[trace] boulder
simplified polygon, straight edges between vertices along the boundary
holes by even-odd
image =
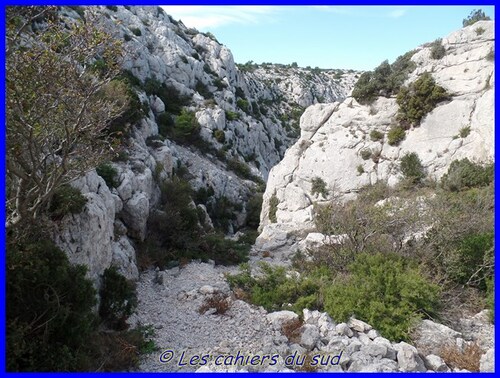
[[[301,345],[306,349],[310,351],[316,347],[316,345],[320,339],[320,333],[318,327],[314,325],[310,324],[304,324],[301,329],[301,333],[300,344]]]
[[[397,343],[399,344],[394,344],[394,348],[397,352],[397,360],[400,370],[404,372],[423,372],[427,370],[423,361],[419,355],[416,348],[404,342]]]

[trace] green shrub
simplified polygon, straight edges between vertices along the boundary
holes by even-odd
[[[213,80],[214,87],[215,85],[219,91],[221,91],[226,88],[227,88],[228,85],[223,80],[218,77]]]
[[[140,36],[142,35],[142,31],[138,28],[133,28],[131,29],[130,29],[135,36]]]
[[[363,160],[368,160],[372,155],[372,151],[369,149],[363,149],[360,151],[360,155]]]
[[[393,146],[398,145],[401,141],[405,139],[406,134],[404,129],[402,127],[398,126],[393,126],[389,131],[387,135],[387,137],[389,145]]]
[[[470,136],[471,127],[469,126],[465,127],[464,127],[459,130],[459,136],[462,138],[466,138],[469,134]]]
[[[426,72],[407,88],[403,86],[397,96],[397,102],[399,106],[398,118],[404,128],[407,128],[412,125],[419,125],[423,117],[436,107],[438,103],[449,99],[450,97],[446,90],[436,84],[430,73]]]
[[[177,115],[181,113],[183,107],[189,105],[191,101],[190,97],[185,95],[181,95],[179,91],[173,86],[169,86],[166,84],[161,82],[155,78],[147,78],[144,83],[144,89],[147,95],[155,95],[159,97],[165,105],[166,112]]]
[[[395,95],[408,76],[415,68],[415,63],[411,61],[411,57],[414,55],[415,51],[410,51],[398,57],[394,63],[390,66],[387,60],[381,63],[373,72],[369,71],[364,73],[360,76],[353,89],[352,95],[360,104],[370,104],[379,96],[390,96]]]
[[[202,81],[198,81],[196,84],[195,89],[203,98],[208,99],[213,99],[214,97],[213,93],[209,90],[208,86],[203,83]]]
[[[311,189],[311,193],[312,195],[319,194],[317,195],[322,195],[323,198],[326,198],[328,195],[328,191],[326,182],[321,178],[320,177],[316,177],[312,179],[311,184],[312,184]]]
[[[442,44],[442,40],[440,39],[436,39],[431,45],[431,58],[437,60],[437,59],[441,59],[446,55],[446,51],[443,45]]]
[[[476,9],[472,11],[466,19],[463,19],[463,27],[469,26],[472,25],[477,22],[483,20],[490,20],[490,17],[485,15],[484,11],[481,9]]]
[[[219,265],[233,265],[248,261],[248,254],[250,246],[241,242],[228,239],[225,238],[224,234],[218,233],[210,233],[203,238],[200,244],[200,257],[203,259],[210,259]]]
[[[214,227],[222,231],[223,232],[227,232],[232,220],[236,219],[236,212],[242,210],[240,206],[234,203],[224,196],[217,196],[207,203],[207,211],[213,223]]]
[[[442,176],[441,180],[441,184],[444,189],[452,191],[458,191],[470,188],[481,187],[486,186],[493,182],[494,168],[493,164],[482,165],[472,162],[466,158],[461,160],[455,160],[451,163],[447,173]]]
[[[319,308],[319,298],[318,294],[319,288],[317,281],[311,278],[301,278],[297,276],[288,275],[285,267],[274,267],[265,263],[261,263],[260,268],[263,274],[256,278],[252,277],[250,267],[245,264],[240,267],[241,272],[236,275],[228,275],[227,278],[229,284],[232,289],[239,289],[247,293],[249,301],[256,305],[264,307],[268,312],[286,309],[291,310],[301,314],[304,308],[315,309]]]
[[[345,321],[351,316],[367,322],[380,331],[383,336],[393,341],[408,340],[410,331],[422,317],[435,315],[437,310],[439,291],[439,287],[429,282],[415,264],[408,259],[394,254],[359,254],[349,268],[351,274],[345,282],[337,281],[327,288],[324,301],[326,311],[338,322]]]
[[[218,130],[214,130],[213,133],[214,138],[220,143],[224,143],[225,141],[225,134],[223,130],[222,130],[216,129]]]
[[[124,36],[124,40],[127,42],[132,40],[132,37],[130,35],[126,34]]]
[[[128,136],[129,130],[129,126],[137,123],[142,119],[149,109],[148,105],[148,109],[142,104],[136,92],[133,87],[136,83],[135,78],[130,72],[123,72],[121,76],[110,83],[105,94],[111,97],[117,96],[115,93],[125,92],[127,98],[126,109],[122,115],[109,121],[107,129],[111,134],[120,137],[124,137]]]
[[[119,184],[117,180],[117,175],[118,173],[116,169],[111,164],[107,163],[103,163],[96,167],[96,173],[103,178],[109,188],[115,188],[120,185]]]
[[[239,119],[239,114],[235,112],[231,111],[226,111],[225,113],[227,122],[228,121],[233,121]]]
[[[250,167],[245,163],[240,161],[238,158],[234,157],[227,162],[227,165],[228,169],[232,171],[242,178],[245,179],[254,180],[254,176],[251,171]]]
[[[475,29],[476,35],[482,35],[485,31],[485,29],[481,27],[479,27]]]
[[[96,293],[91,283],[86,277],[86,267],[69,265],[67,257],[49,238],[37,234],[23,240],[10,238],[7,245],[6,288],[6,349],[7,353],[6,370],[13,372],[34,372],[75,371],[82,370],[89,357],[89,352],[86,347],[96,326],[96,318],[92,309],[96,302]]]
[[[364,168],[361,164],[357,166],[357,171],[359,175],[360,173],[360,175],[364,173],[365,172]]]
[[[49,209],[49,213],[52,219],[62,219],[65,215],[70,214],[77,214],[81,212],[84,208],[87,202],[87,198],[81,194],[80,190],[73,187],[69,185],[63,185],[55,191],[50,204]]]
[[[116,12],[118,9],[118,7],[113,5],[107,5],[106,8],[114,12]]]
[[[257,229],[260,223],[260,215],[262,206],[263,198],[263,193],[257,192],[249,199],[246,205],[246,210],[247,214],[246,219],[246,225],[253,229]]]
[[[174,127],[170,136],[174,140],[181,143],[193,142],[195,140],[199,138],[200,128],[201,128],[197,120],[196,116],[194,112],[183,109],[180,115],[176,118]]]
[[[137,305],[137,297],[134,283],[128,280],[122,275],[118,271],[114,266],[106,269],[103,274],[100,291],[100,299],[99,314],[108,326],[114,329],[122,330],[127,328],[126,320],[133,312]]]
[[[241,109],[246,113],[250,112],[249,111],[249,103],[246,99],[238,98],[236,102],[237,106]]]
[[[269,219],[271,222],[272,223],[277,223],[277,217],[276,215],[279,203],[279,199],[277,197],[275,193],[271,196],[271,197],[269,201]]]
[[[425,176],[425,172],[420,159],[416,153],[412,152],[413,153],[406,153],[401,159],[400,165],[400,169],[404,177],[414,183],[420,182]]]
[[[377,130],[372,130],[370,133],[370,137],[372,141],[378,141],[383,139],[384,135],[383,133]]]
[[[458,244],[457,248],[450,250],[446,255],[444,260],[445,268],[450,279],[459,284],[464,285],[466,284],[477,287],[483,290],[487,290],[486,281],[493,273],[493,231],[488,233],[474,234],[464,237]]]
[[[155,118],[156,122],[158,126],[158,132],[161,136],[166,137],[167,137],[172,134],[172,131],[175,126],[175,122],[173,118],[170,113],[165,112],[158,114]]]

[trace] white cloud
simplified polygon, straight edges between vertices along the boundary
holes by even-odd
[[[262,22],[268,22],[272,21],[272,15],[280,8],[273,6],[161,6],[165,11],[175,19],[181,20],[188,27],[193,27],[198,29],[215,28],[225,25],[232,24],[256,24]]]

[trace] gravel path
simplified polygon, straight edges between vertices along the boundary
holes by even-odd
[[[137,312],[130,319],[130,324],[152,325],[155,329],[155,342],[161,350],[145,356],[140,366],[140,371],[192,371],[199,368],[199,364],[179,366],[190,358],[186,356],[210,354],[212,356],[240,351],[245,354],[263,352],[267,345],[274,345],[276,339],[283,339],[281,335],[270,327],[265,315],[266,311],[233,298],[229,298],[230,304],[228,311],[223,315],[199,313],[199,308],[212,293],[219,292],[229,296],[229,287],[224,277],[225,273],[235,273],[239,270],[235,267],[215,266],[211,264],[193,262],[180,269],[176,268],[162,272],[149,271],[142,274],[137,287],[139,302]],[[160,363],[160,355],[169,349],[172,353],[165,353],[164,358],[174,355],[168,363]]]

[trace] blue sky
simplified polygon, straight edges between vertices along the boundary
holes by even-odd
[[[176,7],[164,6],[166,12],[189,27],[193,27],[201,31],[213,33],[221,43],[230,48],[237,63],[244,63],[251,60],[257,63],[267,62],[288,64],[294,62],[303,67],[307,66],[325,68],[349,68],[363,70],[371,70],[387,58],[391,62],[400,55],[422,44],[445,36],[462,26],[462,20],[468,16],[473,9],[483,9],[487,15],[494,19],[494,6],[488,6],[180,6]]]

